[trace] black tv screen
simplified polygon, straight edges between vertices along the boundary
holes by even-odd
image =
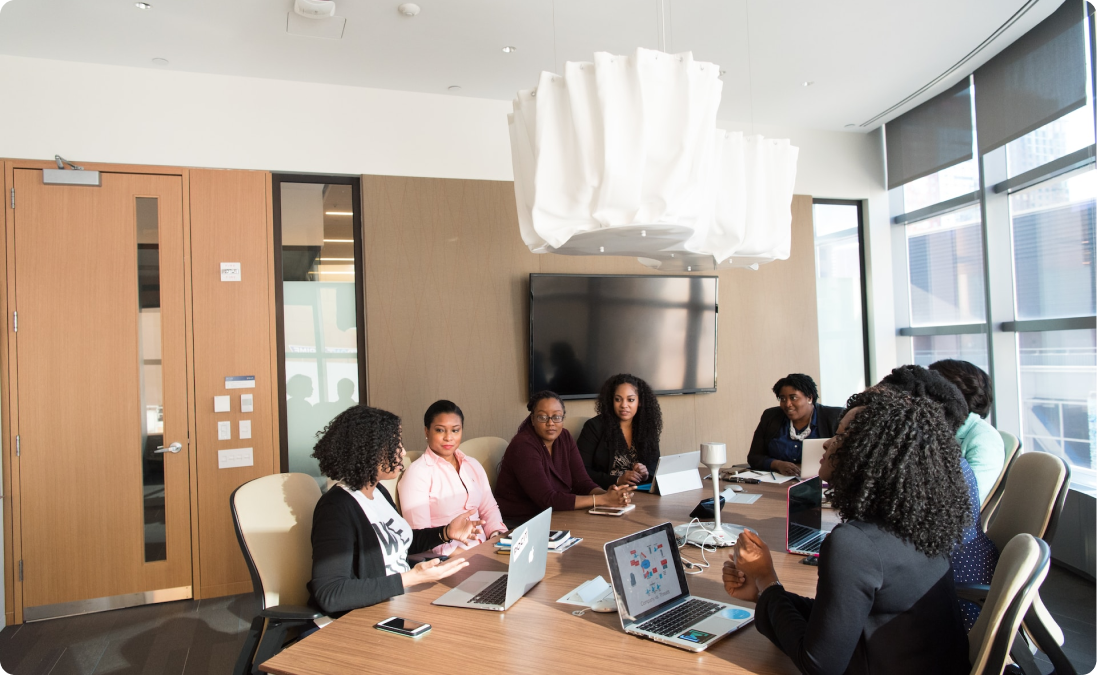
[[[712,392],[716,391],[716,367],[718,278],[714,276],[668,276],[530,274],[530,392],[550,389],[565,398],[595,398],[604,380],[618,373],[630,373],[647,381],[657,394]]]

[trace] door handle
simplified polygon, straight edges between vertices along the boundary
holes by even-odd
[[[158,446],[158,448],[153,454],[161,454],[169,452],[175,454],[179,453],[182,448],[182,444],[175,442],[166,447],[162,446]]]

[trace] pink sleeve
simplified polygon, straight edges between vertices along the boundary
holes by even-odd
[[[499,531],[505,532],[507,529],[502,519],[500,509],[494,497],[485,471],[479,461],[473,460],[471,464],[482,492],[482,498],[479,507],[479,514],[483,527],[483,533],[486,538],[494,532]]]
[[[416,459],[405,471],[398,484],[401,514],[413,529],[425,529],[431,527],[430,500],[431,470],[422,462]]]

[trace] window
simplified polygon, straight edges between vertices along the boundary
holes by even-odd
[[[284,408],[281,415],[282,471],[308,473],[323,482],[317,462],[311,456],[318,434],[337,414],[363,400],[360,385],[365,384],[365,367],[361,256],[360,189],[358,178],[278,175],[274,176],[276,249],[281,282],[277,298],[281,321],[279,339],[283,357],[281,364]]]
[[[843,406],[850,395],[865,389],[867,380],[866,335],[864,291],[861,206],[860,202],[818,199],[813,203],[813,215],[815,242],[817,304],[820,346],[820,399],[826,405]]]
[[[985,302],[982,236],[979,207],[975,206],[907,225],[911,325],[920,326],[976,323],[985,321]]]

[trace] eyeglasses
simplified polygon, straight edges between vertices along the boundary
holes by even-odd
[[[550,419],[553,423],[560,424],[564,419],[564,415],[559,415],[549,416],[547,415],[542,414],[534,416],[534,420],[540,424],[546,424]]]

